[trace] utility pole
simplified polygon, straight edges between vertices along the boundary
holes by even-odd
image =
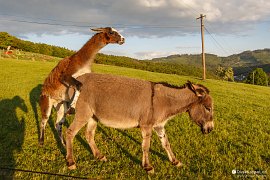
[[[206,70],[205,59],[204,44],[204,23],[203,18],[206,18],[206,15],[200,14],[200,17],[197,18],[197,20],[200,19],[201,21],[201,33],[202,49],[202,58],[203,74],[203,80],[207,79],[206,78]]]

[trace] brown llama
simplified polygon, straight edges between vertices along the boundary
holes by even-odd
[[[94,60],[96,55],[99,51],[101,49],[110,43],[114,43],[123,44],[125,40],[123,36],[114,29],[110,27],[103,28],[91,29],[96,32],[97,32],[79,51],[69,57],[62,59],[46,78],[42,87],[40,98],[40,105],[42,118],[40,127],[41,131],[39,142],[41,145],[44,143],[45,127],[51,113],[52,106],[56,108],[57,113],[56,128],[60,138],[64,145],[62,134],[62,125],[65,120],[65,115],[69,107],[67,106],[75,106],[75,105],[82,83],[76,80],[76,78],[83,74],[91,72],[91,65]],[[67,89],[71,88],[75,89],[75,94],[71,99]],[[69,103],[72,102],[73,104]]]
[[[98,122],[108,127],[125,129],[126,128],[140,128],[142,135],[142,150],[143,152],[142,165],[145,170],[150,173],[154,171],[149,160],[149,154],[150,142],[153,130],[156,132],[161,141],[163,148],[165,149],[172,164],[176,166],[182,166],[182,164],[175,156],[171,149],[164,127],[167,121],[176,115],[181,113],[188,112],[190,117],[201,129],[202,133],[206,134],[211,132],[214,128],[213,115],[213,102],[208,89],[204,86],[188,82],[182,87],[176,87],[163,83],[155,83],[147,81],[105,74],[88,73],[77,78],[82,82],[83,86],[77,102],[75,118],[68,129],[66,133],[67,164],[69,169],[75,169],[76,167],[73,157],[73,152],[72,143],[75,136],[81,128],[87,124],[85,135],[91,149],[95,158],[105,161],[106,157],[100,152],[95,143],[94,137],[96,128]]]

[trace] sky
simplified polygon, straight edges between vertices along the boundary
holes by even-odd
[[[126,41],[124,45],[110,44],[101,50],[101,52],[107,54],[127,56],[140,59],[149,59],[176,54],[197,54],[201,53],[201,45],[200,20],[195,19],[202,14],[207,16],[204,20],[205,28],[205,52],[223,56],[227,56],[248,50],[252,50],[270,48],[270,0],[203,0],[102,0],[26,0],[22,1],[18,0],[0,0],[0,31],[4,31],[23,39],[35,42],[39,42],[68,48],[74,50],[79,50],[84,44],[89,39],[95,34],[89,28],[100,27],[114,27],[125,37]]]

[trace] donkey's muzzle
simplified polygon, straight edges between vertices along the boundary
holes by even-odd
[[[214,125],[213,121],[209,122],[208,122],[203,125],[201,129],[201,130],[203,134],[207,134],[211,132],[213,130],[214,126]]]
[[[213,129],[214,128],[209,127],[211,128],[205,128],[207,129],[203,128],[201,130],[203,134],[207,134],[211,132]]]

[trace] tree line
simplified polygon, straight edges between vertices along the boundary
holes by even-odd
[[[3,49],[7,49],[8,46],[12,46],[10,47],[14,49],[19,49],[24,51],[42,54],[52,56],[59,57],[63,58],[71,55],[75,52],[66,48],[55,46],[49,45],[42,43],[34,43],[32,42],[19,39],[13,36],[12,36],[6,32],[0,32],[0,48]]]
[[[194,66],[181,64],[173,63],[160,62],[156,62],[149,60],[139,60],[127,57],[110,55],[98,54],[95,59],[95,63],[100,64],[104,64],[118,66],[131,68],[149,71],[152,72],[156,72],[168,74],[174,74],[188,76],[201,77],[203,72],[202,68],[199,68]],[[218,77],[214,72],[210,71],[207,74],[208,78],[214,79],[218,79]]]

